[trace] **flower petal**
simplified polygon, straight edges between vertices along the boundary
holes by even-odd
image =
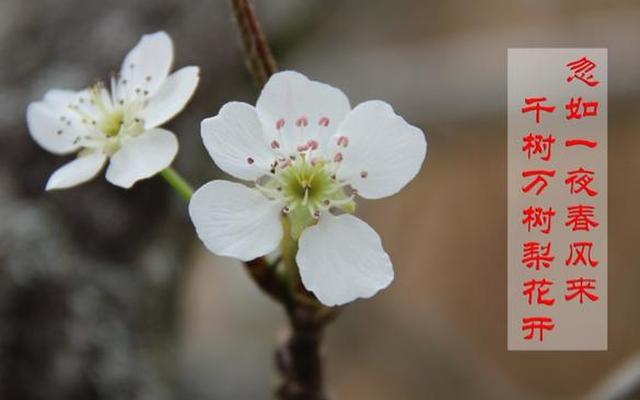
[[[394,276],[393,268],[389,257],[384,251],[378,234],[367,224],[354,216],[347,214],[336,216],[327,213],[321,217],[319,223],[304,230],[299,242],[299,248],[296,258],[304,286],[315,294],[322,303],[329,306],[340,305],[361,298],[369,298],[390,284]]]
[[[151,177],[169,166],[172,162],[178,150],[178,141],[173,133],[163,129],[156,128],[149,131],[145,132],[138,136],[124,141],[121,148],[117,152],[111,156],[110,163],[106,175],[106,179],[114,185],[124,188],[130,188],[133,184],[139,180]]]
[[[76,141],[77,136],[86,135],[86,130],[82,125],[78,114],[72,112],[68,105],[78,104],[78,99],[86,95],[86,91],[74,91],[53,89],[47,92],[43,100],[31,103],[27,109],[27,124],[32,137],[43,149],[56,154],[66,154],[77,150],[79,146]]]
[[[350,104],[348,99],[342,91],[327,84],[309,80],[305,75],[292,71],[284,71],[271,76],[261,93],[256,105],[259,117],[270,140],[276,140],[281,143],[283,149],[290,154],[295,154],[297,146],[306,144],[310,140],[318,141],[320,152],[325,148],[325,144],[336,130],[337,127],[350,110]]]
[[[344,120],[332,141],[332,152],[341,152],[342,160],[337,176],[350,182],[362,197],[373,199],[389,196],[396,193],[412,180],[419,171],[425,158],[427,145],[424,134],[421,129],[409,124],[401,117],[395,114],[391,106],[381,101],[368,101],[357,106]],[[340,137],[346,137],[347,147],[341,147],[337,144]]]
[[[140,112],[139,116],[144,122],[145,128],[149,129],[161,125],[170,119],[182,110],[192,96],[196,88],[199,81],[199,68],[195,66],[189,66],[180,69],[169,76],[155,94],[150,98],[146,107]]]
[[[275,158],[275,154],[270,149],[266,142],[261,125],[254,107],[245,103],[237,102],[229,102],[223,106],[217,116],[203,120],[201,126],[201,135],[205,146],[217,166],[229,174],[237,178],[247,180],[254,180],[268,173]]]
[[[64,165],[55,171],[50,177],[46,185],[46,190],[51,190],[68,188],[85,182],[96,176],[103,166],[106,160],[106,156],[101,151],[95,151],[86,153],[81,152],[76,159]]]
[[[280,218],[282,205],[278,202],[269,200],[258,192],[241,184],[220,180],[215,180],[204,185],[194,193],[189,204],[189,213],[198,235],[207,248],[217,255],[233,257],[245,261],[251,260],[269,253],[277,247],[282,237],[283,232]]]
[[[167,78],[173,59],[173,45],[170,37],[166,32],[162,31],[151,34],[144,35],[132,50],[128,53],[123,62],[120,73],[121,77],[119,82],[123,83],[129,98],[136,95],[136,88],[138,92],[146,90],[149,96],[153,95]]]
[[[51,89],[44,94],[43,101],[52,107],[60,111],[69,111],[69,105],[73,104],[77,105],[80,98],[89,99],[89,90],[85,89],[78,91],[62,89]]]

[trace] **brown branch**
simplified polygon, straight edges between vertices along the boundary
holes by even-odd
[[[339,308],[324,307],[311,293],[306,290],[300,281],[299,275],[295,274],[292,282],[285,280],[293,278],[280,276],[277,269],[278,261],[273,264],[268,263],[263,257],[245,263],[246,270],[257,285],[272,298],[282,304],[287,314],[290,324],[287,334],[280,342],[275,353],[275,362],[281,377],[281,382],[276,392],[277,400],[328,400],[324,388],[324,382],[322,368],[322,343],[325,327],[338,316]]]
[[[263,86],[271,75],[277,72],[277,65],[271,51],[268,43],[256,16],[254,7],[249,0],[231,0],[231,4],[241,36],[246,57],[248,62],[248,66],[258,85]]]
[[[310,324],[306,327],[305,318],[298,314],[292,321],[292,329],[276,350],[276,365],[282,377],[282,382],[276,393],[277,398],[281,400],[327,400],[324,390],[321,350],[324,331],[324,325]]]
[[[321,351],[325,327],[336,318],[339,312],[339,308],[330,308],[319,303],[312,293],[306,291],[298,279],[293,289],[278,276],[275,266],[277,262],[271,265],[263,257],[245,263],[246,270],[257,285],[272,298],[283,305],[290,321],[290,327],[286,337],[282,339],[277,348],[275,356],[277,368],[281,376],[281,383],[276,392],[277,398],[281,400],[327,400],[324,388]]]
[[[245,263],[246,270],[257,285],[272,298],[282,304],[286,311],[290,322],[290,332],[276,350],[276,365],[283,380],[275,395],[281,400],[326,400],[323,377],[321,350],[325,327],[338,315],[338,309],[324,306],[309,292],[305,290],[297,273],[293,278],[293,283],[278,275],[277,267],[278,262],[271,264],[262,257]],[[231,0],[231,4],[241,36],[249,68],[256,82],[261,86],[265,84],[269,77],[277,71],[277,66],[267,41],[259,23],[250,0]]]
[[[253,281],[268,295],[277,301],[289,308],[292,300],[287,287],[278,277],[274,270],[274,265],[278,265],[278,261],[272,265],[268,263],[264,257],[262,257],[246,262],[245,265],[246,269]]]
[[[282,382],[276,393],[278,400],[328,400],[324,387],[324,381],[322,367],[322,344],[325,327],[338,316],[340,309],[327,307],[318,302],[313,295],[302,288],[302,291],[295,295],[296,300],[291,308],[287,308],[287,312],[291,326],[290,331],[278,347],[276,353],[276,364],[282,377]]]

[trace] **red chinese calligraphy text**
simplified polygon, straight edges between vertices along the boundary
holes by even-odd
[[[525,99],[525,106],[521,110],[522,113],[526,113],[534,111],[536,116],[535,117],[536,123],[540,123],[541,113],[544,112],[552,113],[557,108],[554,106],[546,106],[541,103],[547,101],[546,97],[529,97]]]

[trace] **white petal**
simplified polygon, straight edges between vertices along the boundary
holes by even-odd
[[[389,257],[384,251],[378,234],[367,224],[354,216],[347,214],[336,216],[327,213],[321,217],[319,223],[306,229],[299,240],[299,248],[296,258],[304,286],[315,294],[322,303],[329,306],[340,305],[361,298],[369,298],[390,284],[394,276],[393,268]]]
[[[46,185],[46,190],[62,189],[71,187],[85,182],[96,176],[96,175],[102,168],[106,160],[106,156],[101,151],[95,151],[85,154],[81,154],[74,160],[64,165],[55,171],[50,177]]]
[[[129,97],[134,96],[137,88],[141,91],[146,90],[151,97],[167,78],[173,59],[173,46],[170,36],[165,32],[161,31],[151,34],[144,35],[132,50],[128,53],[123,62],[120,73],[121,75],[121,82],[126,82],[124,86]]]
[[[277,140],[282,143],[284,149],[290,154],[295,152],[297,146],[306,144],[310,140],[317,141],[322,152],[325,145],[350,110],[350,104],[348,99],[342,91],[327,84],[309,80],[305,75],[292,71],[284,71],[271,76],[261,93],[256,105],[259,117],[265,128],[265,132],[271,140]]]
[[[357,106],[344,120],[332,141],[332,152],[341,152],[343,160],[337,174],[340,179],[345,179],[351,183],[362,197],[373,199],[389,196],[396,193],[412,180],[419,171],[425,158],[427,145],[424,134],[421,129],[409,124],[401,117],[395,114],[391,106],[381,101],[368,101]],[[348,147],[337,147],[338,137],[348,137]]]
[[[201,135],[205,146],[211,157],[219,168],[231,175],[240,179],[253,180],[268,173],[275,158],[274,154],[270,149],[263,134],[263,130],[254,107],[245,103],[237,102],[229,102],[223,106],[217,116],[203,120],[201,126]]]
[[[145,132],[138,136],[124,141],[121,148],[116,153],[111,156],[110,163],[106,175],[107,180],[117,186],[124,188],[130,188],[133,184],[139,180],[151,177],[166,168],[170,166],[178,150],[178,143],[174,134],[166,130],[158,128]]]
[[[47,151],[57,154],[66,154],[77,150],[80,147],[74,143],[76,137],[86,134],[84,127],[80,122],[80,116],[70,110],[69,104],[77,104],[77,100],[87,91],[81,91],[77,92],[73,91],[53,89],[47,92],[44,97],[43,101],[34,102],[29,105],[27,109],[27,122],[30,134],[35,141]]]
[[[180,69],[169,76],[155,94],[150,98],[146,107],[140,112],[139,116],[144,122],[145,128],[149,129],[161,125],[170,119],[182,110],[192,96],[196,88],[199,81],[199,68],[194,66],[189,66]]]
[[[77,91],[62,89],[51,89],[44,94],[43,101],[47,103],[51,106],[56,108],[60,110],[67,110],[69,104],[76,104],[79,97],[88,97],[89,94],[87,89]]]
[[[257,191],[240,184],[219,180],[206,183],[194,193],[189,204],[189,212],[198,236],[209,250],[217,255],[233,257],[245,261],[251,260],[269,253],[277,247],[282,237],[283,232],[280,218],[282,205],[278,202],[269,200]]]

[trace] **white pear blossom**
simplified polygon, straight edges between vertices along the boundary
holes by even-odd
[[[367,101],[351,109],[349,101],[340,89],[312,80],[297,72],[285,71],[272,76],[264,88],[255,107],[245,103],[231,102],[224,105],[218,115],[202,121],[201,132],[205,146],[216,164],[231,176],[251,182],[251,186],[220,180],[211,181],[197,190],[191,199],[189,211],[199,237],[211,252],[247,261],[275,251],[283,236],[283,217],[287,218],[293,240],[299,240],[296,259],[303,284],[323,303],[330,306],[343,304],[358,298],[370,297],[390,284],[394,276],[392,265],[377,233],[367,224],[354,216],[356,195],[369,199],[378,199],[395,194],[418,174],[426,154],[426,140],[422,131],[395,114],[391,106],[381,101]]]
[[[118,76],[113,76],[107,85],[99,83],[85,90],[77,91],[53,89],[46,93],[43,100],[31,103],[27,110],[27,120],[30,133],[34,140],[47,151],[60,155],[77,153],[76,159],[62,166],[51,175],[46,186],[47,190],[72,187],[93,178],[109,159],[106,178],[112,184],[128,189],[138,180],[150,177],[169,166],[177,153],[178,143],[174,133],[158,127],[183,109],[195,90],[199,80],[199,69],[194,66],[184,67],[169,75],[173,57],[173,43],[165,31],[143,36],[125,58]]]

